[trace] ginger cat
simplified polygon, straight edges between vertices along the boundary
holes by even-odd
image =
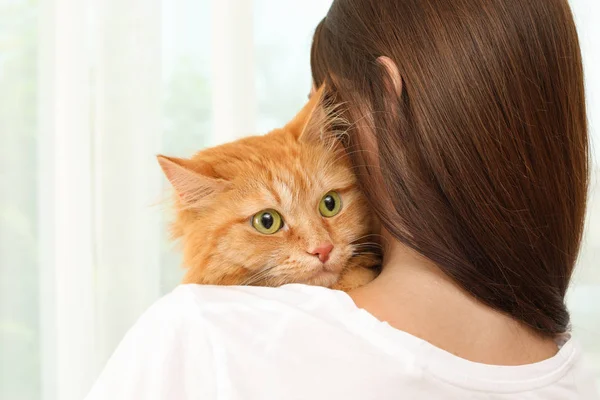
[[[317,285],[348,291],[374,280],[381,257],[379,244],[374,241],[376,224],[372,211],[359,189],[349,161],[339,140],[331,131],[332,119],[325,110],[320,89],[290,123],[263,136],[255,136],[201,151],[188,160],[158,156],[158,161],[176,193],[175,205],[176,217],[172,227],[173,237],[182,240],[184,263],[188,268],[183,283],[276,286],[291,283]]]

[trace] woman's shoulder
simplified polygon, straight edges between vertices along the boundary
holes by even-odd
[[[276,321],[281,324],[284,319],[288,324],[293,320],[303,320],[310,319],[312,323],[325,319],[329,325],[336,321],[343,325],[353,317],[347,318],[359,310],[348,295],[342,292],[326,288],[299,284],[289,284],[277,288],[248,286],[220,286],[189,284],[183,284],[176,287],[173,291],[156,301],[139,319],[135,326],[156,326],[162,329],[173,329],[194,327],[196,329],[229,329],[228,321],[235,320],[240,327],[245,325],[246,332],[250,326],[256,327]]]
[[[423,344],[422,340],[407,333],[393,329],[385,322],[380,321],[363,309],[357,307],[350,296],[343,292],[322,287],[299,284],[290,284],[279,287],[219,286],[185,284],[179,286],[152,306],[136,325],[146,332],[148,326],[157,326],[162,330],[193,331],[196,338],[218,335],[221,344],[230,349],[246,343],[258,343],[266,348],[275,345],[281,348],[287,346],[295,351],[308,347],[319,350],[321,354],[327,349],[331,350],[339,346],[349,349],[363,348],[365,353],[380,354],[407,362],[414,359],[418,350]],[[307,338],[318,338],[318,340],[307,340]]]
[[[166,312],[172,307],[179,307],[182,311],[209,312],[213,310],[239,312],[260,312],[271,314],[281,310],[288,310],[292,308],[330,311],[333,307],[339,311],[343,309],[347,311],[355,307],[350,297],[342,292],[322,287],[299,284],[290,284],[275,288],[271,287],[245,286],[222,286],[187,284],[183,284],[178,286],[171,292],[156,302],[153,306],[155,312]]]
[[[262,302],[267,301],[296,302],[303,299],[328,296],[336,296],[337,291],[322,287],[299,284],[289,284],[278,287],[248,286],[224,286],[189,284],[181,284],[174,289],[168,296],[194,298],[198,301],[225,304],[235,304],[241,301],[255,301]]]
[[[287,321],[294,317],[299,318],[310,318],[314,321],[321,319],[335,319],[344,320],[346,315],[353,313],[358,310],[350,297],[345,293],[327,288],[297,284],[285,285],[277,288],[249,286],[219,286],[188,284],[178,286],[171,292],[156,302],[147,312],[147,318],[157,315],[161,318],[175,319],[179,321],[187,321],[202,320],[203,324],[218,325],[231,318],[236,318],[240,324],[254,323],[278,319],[284,314]]]
[[[300,285],[288,285],[278,288],[181,285],[155,303],[138,321],[126,336],[109,362],[88,399],[170,398],[249,399],[280,398],[345,399],[440,398],[520,398],[522,392],[535,393],[530,398],[549,398],[562,390],[562,398],[579,399],[582,393],[591,393],[586,398],[593,398],[593,381],[578,370],[571,344],[567,343],[553,361],[523,367],[497,367],[480,365],[456,358],[409,334],[392,328],[356,306],[347,294],[330,289]]]
[[[271,287],[247,286],[223,286],[188,284],[181,284],[172,291],[157,301],[148,311],[157,312],[165,312],[172,307],[180,307],[187,311],[194,309],[198,311],[209,311],[214,308],[247,311],[254,309],[265,311],[272,311],[280,307],[310,307],[319,303],[336,304],[340,306],[348,306],[351,299],[344,293],[326,288],[299,284],[290,284],[275,288]]]

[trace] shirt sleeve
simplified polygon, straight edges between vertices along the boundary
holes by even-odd
[[[85,400],[115,400],[146,399],[150,400],[183,399],[216,399],[215,382],[211,341],[202,318],[201,311],[195,300],[184,288],[180,288],[157,302],[146,311],[124,337]]]

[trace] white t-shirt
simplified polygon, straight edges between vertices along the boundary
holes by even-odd
[[[593,378],[583,367],[579,348],[571,338],[551,359],[525,366],[493,366],[475,363],[459,358],[407,333],[395,329],[356,306],[346,293],[323,288],[295,284],[276,288],[182,285],[153,305],[126,335],[88,396],[86,400],[177,399],[253,400],[336,399],[352,400],[421,399],[542,399],[547,400],[598,399]]]

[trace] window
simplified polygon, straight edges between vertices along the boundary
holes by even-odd
[[[177,252],[167,238],[164,206],[165,185],[154,157],[158,153],[187,156],[200,149],[247,134],[263,133],[288,121],[305,101],[310,87],[309,50],[312,31],[329,6],[330,0],[275,1],[269,0],[81,0],[0,0],[0,399],[80,400],[125,332],[146,307],[177,284],[181,276]],[[600,376],[600,274],[595,262],[600,256],[600,198],[594,188],[590,201],[589,220],[584,246],[568,299],[573,317],[573,328],[590,354],[596,374]],[[591,134],[595,140],[600,133],[600,52],[593,39],[600,37],[600,4],[594,0],[571,0],[580,29],[586,66]]]
[[[38,201],[37,172],[39,167],[37,153],[38,138],[36,133],[38,124],[36,113],[38,96],[37,63],[38,26],[36,20],[39,9],[36,1],[0,1],[0,398],[13,399],[39,398],[41,384],[40,377],[40,320],[39,303],[40,299],[39,280],[37,214]]]

